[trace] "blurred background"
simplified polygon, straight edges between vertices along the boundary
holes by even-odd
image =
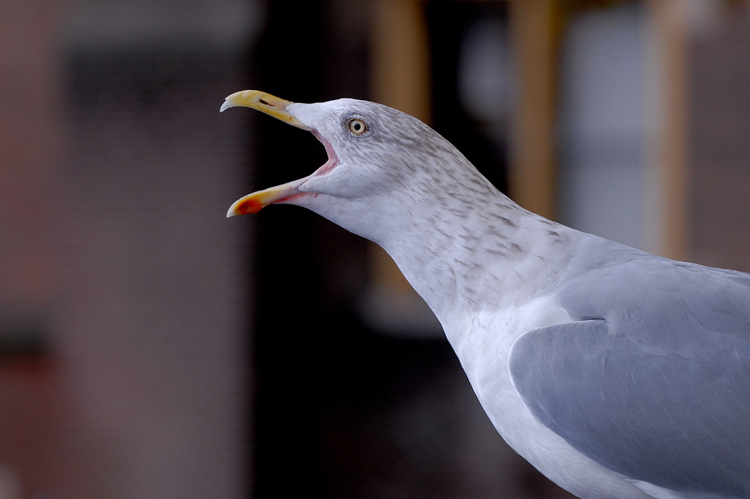
[[[436,320],[381,250],[304,210],[279,205],[253,216],[224,219],[228,205],[243,194],[310,174],[326,157],[313,136],[246,109],[217,113],[226,94],[253,87],[292,101],[311,102],[346,97],[376,100],[420,117],[457,145],[486,176],[526,208],[572,226],[670,257],[748,271],[750,265],[750,11],[746,0],[517,0],[495,1],[401,0],[275,2],[267,0],[6,0],[0,2],[0,499],[321,497],[336,498],[495,498],[568,497],[507,448],[486,418]]]

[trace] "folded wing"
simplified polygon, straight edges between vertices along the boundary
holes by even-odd
[[[748,275],[663,260],[651,257],[587,271],[558,291],[558,298],[571,315],[579,321],[529,331],[519,338],[511,351],[510,370],[518,392],[536,417],[586,456],[621,475],[676,491],[750,497],[750,279]]]

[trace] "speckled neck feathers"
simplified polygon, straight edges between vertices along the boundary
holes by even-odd
[[[526,211],[498,191],[456,150],[449,150],[443,152],[438,160],[423,161],[422,165],[440,162],[440,175],[415,174],[407,190],[407,199],[402,202],[402,214],[393,225],[399,228],[388,231],[379,243],[394,259],[410,282],[446,325],[456,310],[466,314],[521,302],[540,293],[539,283],[555,284],[554,276],[573,255],[556,251],[560,241],[576,237],[578,233]]]
[[[339,164],[324,175],[314,176],[298,189],[311,195],[295,199],[293,203],[307,207],[349,230],[381,245],[393,258],[412,285],[444,323],[452,312],[459,309],[467,313],[487,306],[498,307],[512,288],[514,300],[533,293],[532,282],[551,282],[555,279],[536,279],[542,273],[558,268],[566,255],[555,254],[556,241],[577,237],[576,232],[537,216],[521,208],[501,193],[451,144],[424,123],[399,111],[378,104],[348,99],[317,104],[295,104],[290,108],[299,119],[334,150]],[[352,119],[362,120],[368,126],[366,134],[355,135],[346,130]]]

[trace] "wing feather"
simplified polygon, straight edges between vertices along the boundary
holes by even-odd
[[[510,367],[515,386],[535,416],[582,453],[610,469],[631,478],[674,490],[750,497],[750,289],[748,275],[648,257],[588,271],[559,290],[558,297],[575,322],[531,330],[518,339],[511,352]]]

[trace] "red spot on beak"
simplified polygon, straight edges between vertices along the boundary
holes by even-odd
[[[256,213],[262,209],[265,205],[253,198],[248,198],[239,203],[236,207],[235,211],[238,215],[251,214]]]

